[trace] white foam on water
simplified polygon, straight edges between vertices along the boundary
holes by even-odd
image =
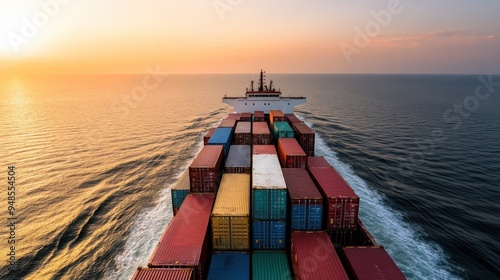
[[[165,229],[171,220],[173,215],[172,211],[171,188],[175,183],[163,186],[166,187],[158,193],[158,203],[153,207],[147,208],[141,211],[132,223],[128,233],[126,242],[122,251],[114,257],[115,267],[106,271],[104,279],[131,279],[136,269],[141,266],[143,267],[147,266],[148,261]],[[188,167],[193,158],[186,159],[186,164],[180,168],[175,176],[178,180],[182,174]],[[199,143],[193,147],[195,151],[192,156],[197,155],[203,146],[203,142]]]
[[[170,187],[163,190],[158,194],[159,198],[158,203],[156,206],[142,210],[130,227],[129,233],[123,251],[114,258],[115,264],[114,269],[106,271],[104,279],[131,279],[134,272],[139,266],[146,266],[149,258],[157,244],[160,237],[172,217],[171,208],[168,207],[171,203]]]
[[[393,209],[385,202],[385,198],[375,190],[368,186],[366,182],[355,174],[351,166],[340,161],[336,153],[328,147],[322,138],[316,132],[315,153],[319,156],[324,156],[327,161],[333,166],[355,191],[360,198],[360,218],[379,244],[385,246],[384,247],[408,279],[461,279],[451,273],[451,269],[446,260],[446,256],[438,245],[430,242],[424,241],[418,229],[408,223],[403,219],[402,215]],[[312,128],[312,124],[306,121],[301,117],[299,118]]]

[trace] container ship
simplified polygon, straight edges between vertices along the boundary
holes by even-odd
[[[294,107],[307,102],[305,97],[285,97],[274,86],[272,80],[267,87],[265,80],[265,72],[261,71],[257,88],[252,81],[244,97],[223,97],[221,101],[234,107],[234,112],[221,121],[218,127],[208,128],[203,140],[204,146],[178,181],[171,189],[173,216],[149,260],[147,267],[139,267],[132,276],[134,280],[170,279],[181,280],[219,279],[370,279],[407,279],[383,247],[377,243],[358,217],[360,199],[338,172],[321,156],[315,156],[315,133],[294,114]]]

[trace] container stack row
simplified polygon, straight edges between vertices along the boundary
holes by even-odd
[[[359,198],[354,191],[335,169],[322,157],[308,157],[308,171],[325,200],[325,226],[335,246],[340,247],[346,245],[350,245],[350,241],[356,238],[358,231]]]
[[[269,125],[263,112],[231,114],[216,128],[209,130],[203,139],[205,145],[171,190],[174,217],[163,234],[149,261],[147,268],[139,268],[135,273],[133,279],[301,279],[373,279],[374,274],[380,275],[385,279],[406,279],[384,248],[379,246],[358,217],[359,207],[359,198],[348,184],[323,157],[314,157],[314,132],[293,114],[284,115],[278,110],[270,110]]]
[[[253,232],[253,250],[285,250],[286,241],[287,192],[286,186],[277,154],[273,153],[255,153],[255,149],[252,158],[252,198],[253,220],[252,228]]]

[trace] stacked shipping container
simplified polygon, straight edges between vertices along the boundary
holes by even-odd
[[[330,228],[328,232],[331,239],[332,243],[339,247],[346,246],[376,246],[377,244],[375,240],[358,217],[356,223],[355,229],[350,228],[346,229],[336,229],[334,230]],[[316,157],[308,157],[308,162],[307,164],[308,168],[321,168],[334,169],[321,155]]]
[[[263,111],[255,111],[254,114],[253,118],[253,122],[265,122],[265,115]]]
[[[274,145],[253,145],[253,153],[254,155],[259,154],[273,154],[277,155],[277,151]]]
[[[360,280],[385,279],[398,280],[404,280],[406,278],[383,247],[376,246],[374,247],[347,247],[343,248],[342,256],[347,270],[351,279]]]
[[[298,143],[295,138],[278,138],[278,154],[280,162],[283,168],[306,168],[307,156]]]
[[[233,128],[227,127],[220,127],[215,130],[213,134],[210,138],[207,143],[209,145],[222,145],[224,148],[224,157],[227,157],[231,143],[232,143],[233,132]]]
[[[305,169],[294,168],[292,169],[284,168],[282,171],[287,186],[289,197],[289,212],[288,219],[291,230],[321,230],[323,225],[323,200],[321,195]]]
[[[295,114],[285,114],[285,120],[289,123],[292,128],[293,126],[293,124],[295,123],[299,123],[303,122],[294,115]]]
[[[277,110],[270,110],[269,113],[269,118],[270,126],[273,127],[274,127],[274,122],[284,122],[285,120],[285,115],[281,112],[283,111]]]
[[[150,259],[148,265],[151,268],[194,268],[196,276],[195,279],[205,279],[207,272],[207,259],[210,249],[209,226],[211,210],[215,199],[215,194],[188,194],[176,216],[173,218],[163,234]]]
[[[332,166],[328,163],[324,157],[320,156],[309,156],[307,162],[307,168],[318,167],[328,168],[332,168]]]
[[[311,167],[309,170],[311,177],[318,187],[328,205],[326,219],[327,220],[326,227],[329,230],[357,230],[357,224],[359,205],[359,198],[352,189],[336,171],[332,168],[325,168]]]
[[[285,252],[259,252],[254,252],[252,255],[252,280],[292,280],[290,269],[288,262],[287,256]]]
[[[175,216],[182,204],[182,203],[187,195],[188,195],[190,187],[189,180],[189,171],[186,169],[181,176],[177,182],[171,189],[172,205],[173,211],[173,215]]]
[[[278,138],[294,138],[294,131],[291,127],[287,122],[275,122],[273,128],[273,133],[274,139],[276,142]]]
[[[255,122],[253,123],[252,134],[252,143],[255,145],[267,145],[271,144],[271,136],[269,128],[266,122]]]
[[[237,113],[230,113],[232,114],[227,114],[229,115],[225,118],[228,119],[233,119],[237,121],[239,121],[241,116],[241,114]]]
[[[310,280],[323,279],[332,279],[347,280],[349,279],[345,270],[333,246],[325,232],[291,232],[291,260],[295,277],[295,279],[299,280],[312,279]]]
[[[241,121],[237,123],[234,134],[234,144],[237,145],[251,145],[252,143],[251,122],[243,122]]]
[[[222,120],[218,127],[221,128],[230,128],[234,129],[236,125],[237,120],[235,119],[224,119],[226,120]]]
[[[273,154],[253,154],[252,159],[252,185],[253,227],[253,249],[284,249],[285,245],[287,190],[277,155]]]
[[[146,268],[139,267],[135,272],[131,280],[155,280],[162,279],[183,280],[195,280],[194,276],[193,269],[189,268]]]
[[[209,273],[207,279],[210,280],[233,279],[250,280],[250,258],[249,254],[243,253],[229,253],[216,253],[212,255]]]
[[[216,146],[204,146],[200,152],[189,167],[190,189],[191,192],[216,192],[218,186],[220,182],[220,178],[222,174],[224,156],[223,151],[223,146],[218,145]]]
[[[220,186],[212,213],[211,217],[212,227],[212,241],[213,249],[218,250],[225,250],[248,251],[249,247],[250,211],[250,174],[224,174]]]
[[[240,117],[239,121],[244,122],[251,122],[252,120],[252,114],[249,112],[243,112],[245,113],[241,113],[241,117]]]
[[[298,142],[308,156],[314,156],[315,144],[315,134],[306,124],[302,123],[294,123],[293,127],[295,132],[295,136]]]
[[[251,174],[251,152],[250,154],[251,146],[249,145],[231,145],[228,156],[225,165],[224,172],[229,173],[244,173]]]

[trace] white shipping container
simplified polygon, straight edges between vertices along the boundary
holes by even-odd
[[[286,184],[282,172],[280,163],[277,154],[254,154],[252,157],[252,173],[253,189],[286,189]]]

